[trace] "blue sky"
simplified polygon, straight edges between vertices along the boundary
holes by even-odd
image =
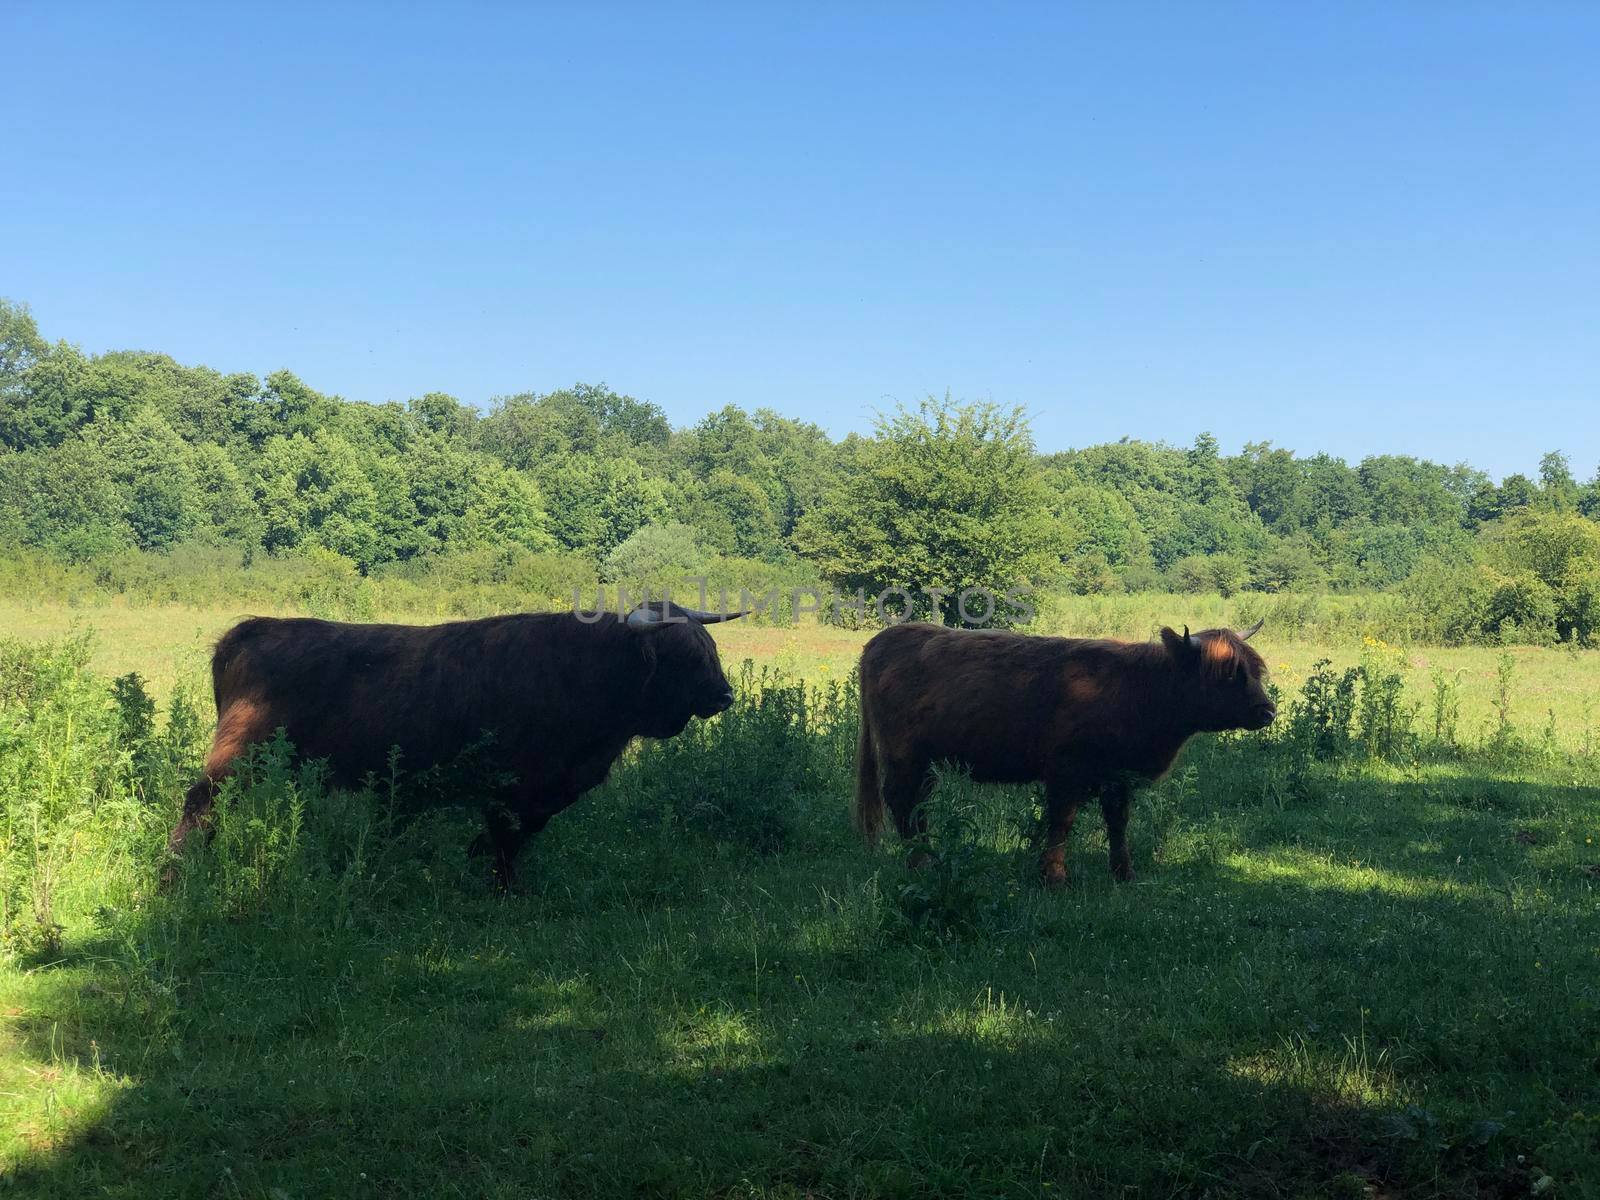
[[[870,426],[872,412],[934,392],[1025,405],[1043,450],[1130,436],[1185,442],[1210,428],[1230,451],[1250,439],[1351,458],[1389,450],[1531,473],[1544,449],[1562,447],[1585,478],[1600,461],[1600,4],[1328,4],[428,6],[12,4],[0,10],[9,120],[0,203],[0,294],[31,303],[45,332],[95,350],[148,347],[227,370],[293,369],[318,388],[374,402],[444,389],[470,401],[591,380],[661,403],[678,424],[730,402],[813,418],[837,435]]]

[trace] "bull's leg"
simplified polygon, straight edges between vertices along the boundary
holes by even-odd
[[[191,786],[186,794],[182,815],[169,836],[168,852],[175,856],[180,854],[190,834],[198,828],[209,839],[212,833],[213,810],[220,784],[233,770],[235,761],[253,743],[264,739],[270,732],[255,707],[244,701],[228,707],[219,717],[218,726],[202,777]],[[175,867],[169,867],[162,877],[163,884],[171,884]]]
[[[901,838],[909,843],[925,839],[928,825],[926,813],[923,806],[933,790],[934,780],[927,763],[885,762],[882,766],[882,796],[892,815]],[[919,867],[926,858],[920,851],[914,854],[911,865]]]
[[[1079,809],[1086,797],[1088,789],[1077,779],[1051,778],[1046,780],[1045,807],[1045,832],[1039,865],[1042,883],[1047,887],[1055,888],[1064,886],[1067,881],[1065,858],[1066,846]]]
[[[160,877],[161,889],[169,888],[175,883],[180,860],[187,838],[198,829],[208,845],[214,835],[213,812],[221,780],[230,771],[223,768],[215,779],[210,773],[204,775],[187,790],[181,818],[170,833],[168,846],[169,862]]]
[[[485,809],[485,832],[473,844],[469,853],[491,855],[494,881],[501,892],[509,892],[514,885],[516,859],[528,840],[542,830],[555,810],[549,807],[524,806],[495,801]]]
[[[1126,837],[1126,833],[1131,803],[1131,791],[1124,783],[1114,783],[1106,788],[1100,800],[1108,837],[1110,868],[1113,877],[1119,882],[1132,882],[1136,877],[1132,865]]]

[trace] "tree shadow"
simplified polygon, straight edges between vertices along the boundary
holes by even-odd
[[[1074,885],[1062,895],[1037,891],[1022,843],[980,847],[975,878],[1007,888],[1004,905],[966,929],[909,928],[897,903],[906,874],[888,851],[871,855],[825,831],[788,857],[652,829],[617,837],[602,810],[568,821],[537,850],[530,890],[508,900],[444,879],[428,894],[386,897],[335,926],[330,910],[268,911],[238,921],[153,906],[33,970],[28,1007],[7,1022],[13,1048],[59,1101],[18,1136],[22,1162],[4,1183],[24,1195],[853,1195],[1528,1195],[1535,1165],[1575,1184],[1600,1155],[1578,1114],[1595,1096],[1591,938],[1593,889],[1560,871],[1567,843],[1513,841],[1513,829],[1600,811],[1600,789],[1467,778],[1458,785],[1345,781],[1267,806],[1233,794],[1203,797],[1218,837],[1175,837],[1160,861],[1136,839],[1140,885],[1113,886],[1093,835],[1074,843]],[[1360,818],[1326,824],[1337,794]],[[1400,854],[1403,833],[1429,844]]]

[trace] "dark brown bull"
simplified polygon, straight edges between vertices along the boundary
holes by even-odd
[[[1260,626],[1241,634],[1219,628],[1192,635],[1163,628],[1159,642],[1145,643],[1029,636],[996,631],[960,630],[919,623],[898,625],[876,635],[864,648],[860,667],[861,713],[854,815],[861,832],[875,840],[887,806],[903,839],[918,837],[927,829],[920,806],[933,787],[930,766],[943,759],[961,764],[980,782],[1043,782],[1046,790],[1046,831],[1039,870],[1046,886],[1065,884],[1065,844],[1080,805],[1098,793],[1109,833],[1111,874],[1120,882],[1134,879],[1126,836],[1131,787],[1166,773],[1184,743],[1197,732],[1263,728],[1275,718],[1275,706],[1263,687],[1264,661],[1245,642]]]
[[[733,698],[713,640],[702,626],[732,617],[655,603],[626,614],[519,614],[430,626],[337,623],[305,618],[251,618],[233,627],[216,645],[212,667],[218,725],[203,777],[191,787],[168,846],[177,854],[191,830],[208,827],[217,789],[242,753],[281,727],[303,757],[328,759],[334,782],[355,786],[370,772],[382,772],[391,747],[399,746],[405,768],[419,770],[448,762],[492,730],[497,761],[516,781],[485,801],[486,832],[478,847],[492,852],[498,881],[509,886],[515,857],[527,838],[602,779],[633,737],[671,738],[695,716],[710,718],[727,708]]]

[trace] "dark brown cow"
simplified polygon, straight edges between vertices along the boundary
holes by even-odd
[[[877,837],[887,806],[903,839],[917,837],[927,828],[920,806],[932,789],[931,764],[944,759],[964,765],[980,782],[1043,782],[1046,790],[1046,831],[1040,866],[1045,885],[1065,883],[1065,843],[1083,800],[1099,793],[1109,835],[1111,872],[1121,882],[1135,878],[1125,836],[1131,787],[1166,773],[1184,743],[1196,732],[1263,728],[1275,718],[1275,708],[1263,685],[1264,661],[1245,642],[1261,625],[1241,634],[1219,628],[1192,635],[1163,628],[1159,642],[1145,643],[1029,636],[997,631],[960,630],[919,623],[898,625],[876,635],[864,648],[860,666],[861,720],[857,757],[856,823],[869,840]]]
[[[503,794],[484,796],[486,827],[480,846],[493,852],[497,878],[509,886],[515,857],[526,839],[606,776],[613,762],[634,736],[671,738],[694,717],[710,718],[727,708],[733,698],[713,640],[703,625],[743,614],[715,614],[656,603],[626,614],[518,614],[430,626],[337,623],[305,618],[249,618],[231,629],[216,645],[212,674],[219,722],[203,778],[192,786],[168,846],[176,854],[193,828],[208,826],[219,782],[232,771],[237,756],[281,727],[303,757],[328,759],[335,782],[349,786],[384,768],[390,747],[400,747],[404,767],[416,770],[447,762],[492,730],[498,763],[516,778]]]

